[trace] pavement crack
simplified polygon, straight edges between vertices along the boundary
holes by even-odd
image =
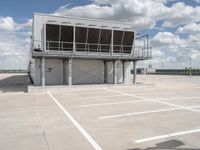
[[[34,95],[34,102],[37,116],[41,131],[42,131],[42,134],[46,143],[47,147],[47,150],[51,150],[50,149],[47,137],[43,126],[41,120],[41,116],[39,112],[39,109],[37,105],[37,102]]]

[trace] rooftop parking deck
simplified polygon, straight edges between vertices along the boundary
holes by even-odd
[[[25,84],[26,77],[22,75],[17,80],[13,80],[12,75],[1,75],[0,116],[0,149],[19,150],[25,149],[50,150],[58,149],[61,150],[72,149],[79,150],[102,150],[146,150],[153,149],[160,150],[164,149],[177,150],[199,150],[200,146],[199,142],[200,136],[200,77],[176,76],[166,76],[150,75],[138,76],[138,83],[135,85],[86,85],[58,88],[54,87],[50,87],[27,94],[21,86]],[[10,89],[14,90],[5,90]]]

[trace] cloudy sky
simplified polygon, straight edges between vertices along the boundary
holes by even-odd
[[[29,58],[30,50],[30,42],[32,19],[33,13],[36,12],[60,15],[70,15],[84,17],[106,19],[132,23],[138,32],[142,34],[149,34],[151,41],[151,45],[153,48],[153,58],[150,60],[141,62],[137,65],[141,67],[146,67],[150,64],[157,68],[184,68],[189,66],[189,58],[192,57],[192,67],[200,67],[200,51],[196,50],[200,47],[200,0],[53,0],[28,1],[26,0],[7,0],[0,2],[0,69],[26,69]]]

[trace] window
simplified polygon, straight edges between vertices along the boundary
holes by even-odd
[[[103,29],[101,30],[100,39],[100,43],[101,45],[100,46],[101,52],[109,52],[110,51],[111,37],[111,33],[112,35],[111,30]]]
[[[60,42],[60,46],[61,50],[66,51],[72,51],[73,49],[73,27],[71,26],[61,26],[61,33]]]
[[[113,37],[114,35],[113,40],[113,52],[116,53],[121,53],[121,47],[123,35],[123,31],[118,31],[114,30],[113,33]]]
[[[99,44],[98,46],[100,31],[100,29],[89,28],[88,31],[88,37],[87,41],[88,45],[88,50],[91,52],[97,52],[99,49]]]
[[[124,32],[124,35],[122,44],[123,48],[122,46],[123,50],[123,53],[131,53],[133,43],[134,37],[134,32],[126,32],[128,31]]]
[[[49,50],[59,50],[59,25],[47,24],[46,25],[46,49]]]
[[[87,28],[81,27],[76,27],[75,30],[76,28],[75,32],[75,36],[76,40],[75,39],[76,45],[76,50],[79,51],[85,51],[86,49],[86,42],[87,32]]]

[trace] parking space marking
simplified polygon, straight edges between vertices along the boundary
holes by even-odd
[[[101,119],[107,119],[121,117],[128,116],[132,116],[146,114],[150,114],[154,113],[165,112],[178,110],[182,110],[185,108],[180,108],[174,107],[176,108],[161,109],[160,110],[146,111],[140,112],[128,113],[115,115],[111,115],[100,117],[98,118]],[[200,108],[200,106],[192,106],[190,107],[186,107],[189,108]]]
[[[176,97],[172,98],[155,98],[155,100],[181,100],[194,99],[199,99],[200,101],[200,97]]]
[[[162,104],[175,107],[185,109],[183,110],[187,110],[200,113],[200,110],[197,110],[192,108],[188,108],[184,106],[179,105],[167,102],[162,101],[157,99],[146,98],[141,96],[133,95],[135,94],[130,94],[122,92],[116,90],[112,90],[110,89],[104,88],[105,90],[110,91],[123,95],[133,97],[142,99],[152,101],[153,102]]]
[[[109,95],[107,96],[97,96],[85,97],[79,98],[79,100],[84,99],[91,99],[98,98],[102,98],[115,97],[119,97],[123,95]]]
[[[101,94],[101,93],[105,94],[105,91],[91,91],[93,92],[89,91],[85,91],[87,92],[83,91],[83,92],[75,92],[71,94],[72,93],[67,93],[63,95],[68,95],[72,94],[70,95],[83,94],[92,94],[90,93],[95,94]],[[108,90],[107,92],[109,93]]]
[[[92,104],[82,105],[78,106],[81,107],[90,107],[101,106],[114,105],[124,104],[131,103],[139,103],[148,101],[150,100],[131,100],[133,101],[129,101],[117,102],[103,103]]]
[[[70,120],[74,125],[82,134],[93,147],[95,150],[103,150],[96,142],[86,131],[85,129],[81,127],[81,126],[73,117],[58,101],[57,100],[48,90],[47,92],[48,94],[51,98],[58,106]]]
[[[152,96],[157,95],[158,93],[139,93],[136,95],[145,96]],[[178,93],[160,93],[158,94],[160,95],[174,95]]]
[[[133,141],[136,143],[142,143],[151,141],[163,139],[177,136],[185,135],[189,134],[196,133],[200,132],[200,129],[193,129],[195,130],[190,130],[186,131],[173,133],[164,135],[157,136],[148,138],[146,138]]]

